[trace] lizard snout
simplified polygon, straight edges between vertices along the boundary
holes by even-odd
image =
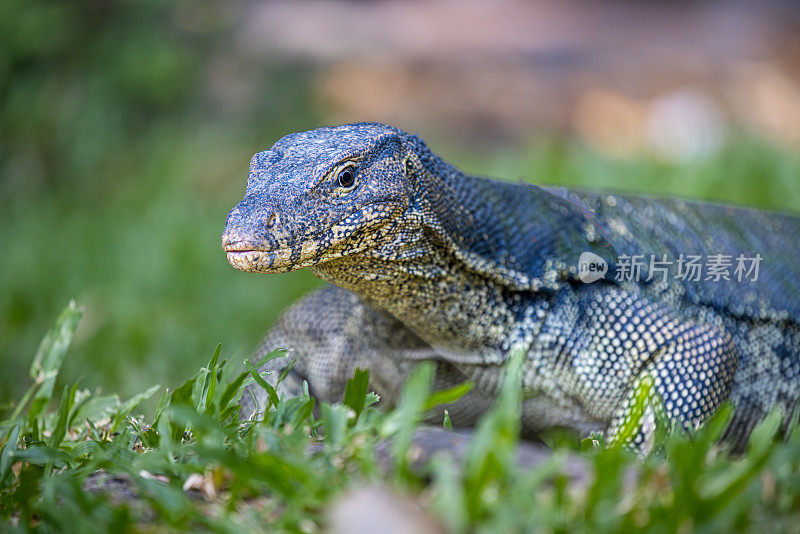
[[[258,245],[236,231],[230,231],[226,229],[222,236],[221,244],[223,249],[227,252],[239,252],[256,250],[260,248]]]
[[[231,210],[226,219],[225,229],[222,236],[222,248],[228,252],[236,252],[246,250],[259,250],[266,251],[284,247],[292,244],[291,228],[280,230],[286,225],[287,217],[274,206],[270,206],[260,198],[249,196],[244,199]]]

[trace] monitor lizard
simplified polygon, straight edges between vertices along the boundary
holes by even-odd
[[[338,400],[354,366],[369,367],[372,386],[387,402],[396,399],[402,380],[419,360],[436,361],[436,388],[471,379],[475,389],[449,409],[454,424],[471,425],[492,403],[501,379],[503,364],[513,352],[524,351],[522,429],[528,435],[559,425],[615,437],[629,419],[638,385],[648,377],[654,399],[631,439],[633,447],[645,447],[650,440],[656,411],[683,428],[697,428],[726,398],[736,407],[726,438],[739,445],[773,405],[783,407],[788,422],[797,410],[800,388],[800,218],[739,207],[671,199],[656,199],[505,182],[466,175],[434,154],[419,137],[384,124],[362,123],[289,134],[252,158],[244,198],[228,214],[221,242],[231,266],[252,273],[279,273],[305,268],[333,284],[311,293],[288,310],[267,335],[258,352],[289,348],[296,364],[282,386],[286,394],[301,393],[303,379],[321,399]],[[607,270],[593,282],[579,266],[582,257]],[[266,369],[281,369],[286,360],[273,360]],[[244,411],[258,409],[245,394]]]

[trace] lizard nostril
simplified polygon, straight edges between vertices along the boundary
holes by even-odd
[[[266,225],[268,229],[272,229],[276,227],[279,223],[280,222],[280,218],[277,212],[273,212],[268,218],[266,224]]]

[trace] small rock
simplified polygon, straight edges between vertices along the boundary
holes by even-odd
[[[329,531],[333,534],[433,534],[446,532],[443,526],[434,519],[413,500],[399,496],[382,487],[366,487],[352,490],[346,493],[334,503],[329,512]]]

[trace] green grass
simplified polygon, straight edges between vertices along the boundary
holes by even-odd
[[[321,403],[317,418],[312,397],[279,398],[252,366],[240,370],[234,361],[225,361],[218,346],[208,364],[175,389],[163,390],[155,409],[146,417],[132,415],[137,405],[160,390],[157,385],[127,400],[81,389],[77,383],[57,390],[54,385],[82,313],[70,304],[42,341],[29,370],[30,385],[22,400],[2,417],[0,425],[0,527],[3,531],[78,532],[190,530],[236,532],[270,530],[312,533],[325,530],[328,506],[347,489],[377,484],[413,499],[452,532],[666,532],[797,531],[800,514],[800,428],[794,425],[783,439],[776,439],[781,415],[773,412],[753,433],[744,457],[733,457],[717,442],[733,412],[726,406],[700,430],[690,435],[678,432],[660,433],[654,453],[642,461],[626,449],[589,440],[558,445],[551,459],[534,469],[520,469],[514,452],[518,442],[520,399],[520,356],[511,359],[497,404],[478,424],[463,466],[442,455],[418,471],[409,460],[411,435],[427,411],[464,393],[467,387],[431,394],[432,366],[420,365],[406,383],[397,408],[381,413],[367,388],[368,372],[358,370],[348,384],[341,404]],[[85,480],[100,469],[129,480],[139,499],[123,502],[82,488]],[[271,400],[260,418],[241,421],[236,404],[244,386],[254,381],[267,389]],[[587,462],[591,476],[586,485],[570,484],[565,465],[570,458]],[[388,474],[381,473],[375,457],[375,444],[392,437],[392,466]],[[182,489],[191,476],[210,487],[204,499]]]

